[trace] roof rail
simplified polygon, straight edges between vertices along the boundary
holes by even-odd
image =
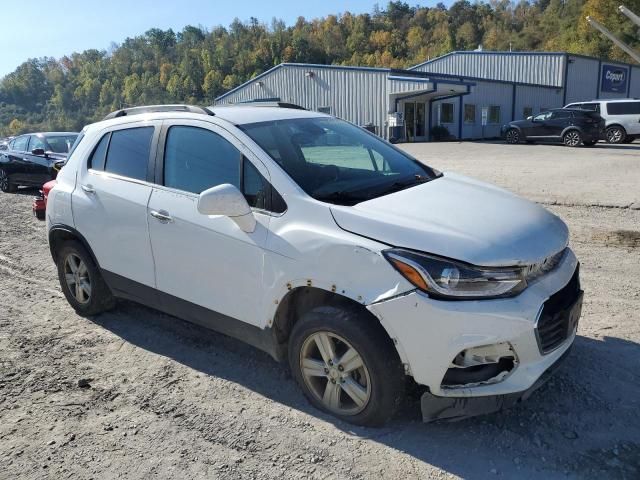
[[[171,104],[169,105],[157,105],[141,106],[122,109],[111,112],[102,119],[105,120],[126,116],[157,112],[183,112],[203,114],[213,116],[214,114],[212,111],[205,107],[194,106],[190,105]]]
[[[256,100],[250,100],[234,103],[230,105],[237,106],[258,106],[273,107],[293,109],[302,110],[307,110],[307,109],[299,105],[291,103],[274,100]]]

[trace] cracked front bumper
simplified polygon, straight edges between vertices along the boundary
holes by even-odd
[[[416,382],[430,388],[428,396],[446,400],[446,406],[472,404],[463,400],[472,397],[504,397],[500,399],[484,400],[486,404],[499,403],[501,408],[503,404],[520,400],[532,391],[541,377],[564,356],[575,338],[575,329],[569,332],[566,339],[552,351],[547,353],[541,352],[536,334],[537,323],[545,303],[555,294],[567,286],[577,273],[578,262],[572,251],[568,248],[563,258],[554,270],[532,282],[525,291],[513,298],[471,301],[446,301],[429,298],[426,294],[416,291],[368,306],[369,310],[377,316],[393,340],[407,372],[413,376]],[[514,369],[498,381],[452,387],[443,386],[443,379],[455,356],[468,349],[507,342],[512,346],[518,361]]]

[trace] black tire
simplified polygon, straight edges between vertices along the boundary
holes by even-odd
[[[13,193],[17,191],[17,185],[13,184],[9,179],[8,175],[5,170],[0,168],[0,190],[5,193]]]
[[[590,141],[583,141],[583,145],[589,147],[594,146],[597,142],[596,140],[592,140]]]
[[[289,341],[289,361],[292,373],[305,395],[314,406],[347,422],[363,426],[381,426],[392,418],[404,397],[405,376],[403,368],[392,342],[376,319],[352,309],[329,306],[322,306],[305,313],[293,327]],[[360,411],[349,414],[341,414],[330,409],[308,384],[303,374],[301,365],[305,347],[315,335],[324,333],[336,335],[347,341],[350,347],[356,350],[361,359],[367,374],[368,399]],[[326,376],[316,376],[319,390],[327,387],[331,378],[325,367]],[[338,398],[344,398],[346,404],[351,400],[344,389],[338,388]],[[341,364],[331,364],[334,369],[341,369]],[[336,349],[336,358],[340,357]],[[347,377],[348,382],[353,377]]]
[[[39,220],[45,220],[46,215],[46,211],[44,210],[35,210],[34,213],[35,217]]]
[[[582,143],[582,137],[581,133],[577,130],[569,130],[564,134],[562,138],[564,145],[571,147],[579,147]]]
[[[605,137],[608,143],[613,144],[620,144],[625,143],[626,137],[627,139],[627,134],[624,128],[620,126],[614,125],[615,126],[608,127],[605,132]]]
[[[510,128],[505,134],[505,139],[507,143],[512,144],[516,144],[520,143],[520,133],[517,129],[513,128]]]
[[[62,290],[67,300],[77,313],[82,316],[88,316],[100,314],[112,308],[115,304],[115,300],[109,288],[104,281],[100,272],[92,258],[82,244],[76,241],[72,240],[63,243],[56,253],[56,261],[59,279]],[[72,255],[80,259],[86,267],[85,284],[87,279],[90,287],[90,295],[84,293],[87,298],[85,302],[80,302],[72,291],[66,276],[67,260]]]
[[[637,138],[629,135],[628,134],[624,142],[622,143],[629,144],[633,143],[636,139]]]

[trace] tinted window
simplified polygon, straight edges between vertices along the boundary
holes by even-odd
[[[107,148],[109,143],[110,133],[106,133],[102,138],[98,144],[95,148],[89,160],[88,167],[97,170],[104,170]]]
[[[189,192],[198,193],[217,185],[228,183],[240,188],[240,162],[241,154],[232,144],[220,136],[208,130],[194,127],[180,126],[170,127],[166,141],[164,167],[164,185],[170,187]]]
[[[464,107],[464,122],[467,123],[475,123],[476,115],[476,106],[473,104],[465,104]]]
[[[528,117],[532,116],[533,112],[533,108],[531,107],[524,107],[523,110],[523,118],[527,119]]]
[[[13,145],[13,150],[18,151],[26,151],[29,138],[28,134],[27,136],[21,136],[14,140]]]
[[[571,108],[575,108],[583,110],[600,112],[599,104],[597,103],[584,103],[582,104],[576,104],[570,107]]]
[[[42,149],[47,150],[45,143],[39,138],[37,136],[33,135],[32,135],[30,139],[28,150],[31,151],[38,148]]]
[[[150,152],[150,147],[154,129],[153,127],[142,127],[115,131],[111,133],[111,138],[105,164],[105,170],[109,172],[127,177],[141,180],[145,180],[147,176],[147,170]]]
[[[488,123],[493,124],[501,123],[500,122],[500,106],[491,106],[489,107],[488,116]]]
[[[441,106],[441,114],[440,123],[454,123],[454,107],[453,103],[442,103]]]
[[[47,142],[50,150],[56,153],[68,153],[76,141],[77,135],[73,135],[50,135],[44,136]]]
[[[607,103],[607,111],[609,115],[623,115],[640,114],[640,100],[635,102],[613,102]]]
[[[243,192],[246,199],[250,206],[262,209],[267,209],[268,207],[267,197],[269,189],[266,181],[253,164],[244,157],[243,164]]]
[[[551,118],[554,119],[566,119],[571,117],[571,112],[567,111],[553,111],[552,114]]]

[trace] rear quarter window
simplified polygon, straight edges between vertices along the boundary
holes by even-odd
[[[633,115],[640,114],[640,100],[635,102],[613,102],[607,103],[607,111],[609,115]]]

